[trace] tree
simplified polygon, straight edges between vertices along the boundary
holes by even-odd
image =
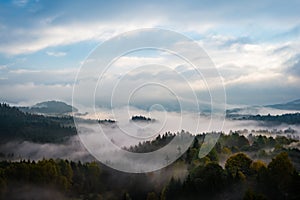
[[[251,190],[247,190],[244,195],[243,200],[265,200],[268,199],[264,196],[260,194],[256,194]]]
[[[128,192],[125,192],[123,196],[123,200],[132,200],[132,199],[129,194]]]
[[[65,160],[59,160],[58,163],[59,168],[61,175],[66,176],[64,177],[68,180],[67,181],[71,182],[72,181],[73,173],[71,166],[69,162]]]
[[[149,194],[148,192],[147,199],[148,200],[159,200],[155,192],[150,192]]]
[[[218,162],[219,160],[218,152],[217,151],[215,147],[213,148],[212,149],[207,156],[208,156],[211,161],[213,161]]]
[[[258,161],[253,161],[251,165],[250,166],[251,171],[256,178],[258,182],[263,184],[267,177],[267,168],[266,164],[262,161],[260,160],[256,160]]]
[[[180,181],[181,180],[175,179],[172,177],[169,183],[166,188],[163,189],[162,195],[161,199],[165,199],[169,200],[170,199],[174,199],[178,198],[179,194],[180,196],[182,185]]]
[[[266,164],[262,161],[260,160],[256,160],[258,161],[253,161],[250,166],[250,168],[253,172],[257,173],[263,169],[266,169],[267,168]]]
[[[223,154],[230,155],[232,153],[230,149],[226,147],[223,147],[222,152]]]
[[[200,192],[208,194],[213,194],[216,192],[221,190],[224,186],[227,178],[225,172],[221,166],[216,163],[212,162],[211,162],[204,166],[200,166],[193,170],[191,178],[191,182],[193,182],[193,184],[198,192]]]
[[[199,144],[199,139],[198,141],[197,137],[195,137],[192,145],[192,148],[199,149],[200,145]]]
[[[6,192],[6,181],[4,179],[0,177],[0,199],[2,199],[2,195]]]
[[[39,171],[40,169],[40,174],[42,183],[53,183],[55,184],[58,177],[59,171],[57,165],[53,159],[48,159],[50,160],[44,160],[40,161],[37,163],[38,167]]]
[[[252,161],[246,154],[242,153],[237,153],[228,158],[225,164],[225,168],[231,177],[236,178],[239,173],[240,172],[244,174],[245,175],[249,175],[250,173],[250,166],[252,162]]]
[[[296,170],[293,165],[286,152],[282,152],[272,159],[268,166],[268,172],[270,180],[269,185],[273,188],[275,188],[283,194],[289,193],[287,192],[295,187],[293,183],[295,178],[299,180],[299,176],[296,171]]]
[[[190,164],[193,160],[198,158],[198,150],[195,148],[188,148],[188,149],[185,154],[186,155],[185,160],[186,162]]]
[[[86,163],[86,181],[87,185],[86,186],[89,191],[93,192],[97,192],[101,191],[102,187],[101,178],[101,170],[99,166],[96,162]]]

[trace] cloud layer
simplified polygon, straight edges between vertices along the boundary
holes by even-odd
[[[120,33],[140,28],[156,27],[170,29],[184,34],[196,41],[204,48],[215,64],[223,78],[227,94],[227,100],[229,104],[265,104],[282,102],[300,98],[299,81],[299,17],[298,13],[299,1],[264,1],[248,2],[230,1],[225,3],[221,1],[192,1],[186,2],[176,1],[171,4],[166,1],[152,1],[147,3],[138,1],[122,2],[113,1],[107,2],[89,1],[89,3],[68,1],[59,2],[22,0],[23,1],[4,1],[0,5],[0,86],[1,90],[0,101],[5,101],[13,103],[26,103],[49,99],[58,99],[70,102],[74,80],[78,69],[90,52],[100,43]],[[142,64],[146,62],[163,63],[178,69],[184,64],[173,59],[165,59],[159,56],[144,55],[124,56],[118,64],[124,69],[128,66]],[[143,79],[149,78],[149,74],[138,73],[133,76]],[[194,81],[193,87],[201,87],[201,83]],[[194,72],[186,70],[185,74]],[[170,73],[164,75],[170,77]]]

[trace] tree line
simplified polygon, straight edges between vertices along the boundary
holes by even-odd
[[[190,169],[187,176],[183,180],[172,178],[161,187],[157,188],[151,183],[151,173],[145,174],[127,174],[115,171],[95,162],[84,163],[65,160],[44,159],[39,161],[22,160],[17,162],[10,162],[4,161],[0,162],[0,198],[5,199],[10,199],[14,194],[15,187],[20,187],[23,185],[38,185],[39,187],[54,188],[62,193],[66,199],[78,198],[83,199],[143,199],[148,200],[159,199],[163,200],[184,199],[222,199],[226,198],[237,199],[299,199],[300,195],[299,189],[300,183],[300,177],[289,158],[287,153],[283,152],[276,155],[268,165],[262,161],[258,160],[253,160],[243,153],[238,153],[234,154],[227,159],[223,167],[216,162],[210,161],[206,161],[196,167]],[[169,166],[169,169],[175,167]]]
[[[73,118],[68,116],[62,117],[49,117],[47,116],[28,113],[21,112],[18,108],[9,106],[8,104],[2,103],[0,106],[0,142],[3,143],[12,140],[24,140],[41,143],[45,143],[49,142],[53,143],[62,142],[67,138],[76,134],[76,130],[74,126]]]
[[[0,161],[0,191],[2,199],[9,199],[16,194],[15,189],[26,185],[37,186],[45,188],[53,188],[63,194],[65,199],[133,199],[157,200],[192,199],[299,199],[300,178],[299,171],[294,165],[299,159],[300,152],[296,149],[285,148],[284,144],[291,144],[295,140],[281,136],[275,138],[263,136],[252,136],[246,137],[232,131],[230,135],[221,134],[220,139],[208,155],[202,158],[197,157],[199,150],[204,140],[205,134],[197,135],[188,150],[176,161],[167,167],[156,172],[137,174],[130,174],[117,171],[97,162],[82,163],[78,161],[44,159],[39,161],[21,160],[17,162],[5,161]],[[152,141],[141,143],[125,150],[137,152],[148,152],[167,144],[176,135],[169,132],[158,136]],[[264,149],[272,147],[272,151],[261,153]]]

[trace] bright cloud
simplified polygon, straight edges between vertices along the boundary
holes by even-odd
[[[0,3],[0,72],[1,101],[18,102],[34,101],[53,97],[66,100],[71,98],[72,87],[78,68],[93,49],[100,43],[121,33],[141,28],[149,28],[153,27],[173,30],[186,35],[200,44],[211,58],[222,76],[225,85],[229,103],[248,104],[266,103],[271,101],[276,102],[299,98],[300,90],[299,54],[300,42],[299,31],[300,27],[298,10],[300,2],[295,0],[288,3],[281,1],[256,1],[252,2],[222,1],[205,2],[199,1],[174,1],[170,6],[170,2],[152,1],[147,3],[138,1],[128,2],[113,2],[91,1],[87,3],[79,2],[69,2],[13,0],[15,1]],[[126,71],[134,66],[152,63],[170,67],[180,73],[189,78],[191,87],[198,91],[203,91],[207,89],[201,80],[193,80],[194,72],[180,59],[172,58],[161,52],[155,56],[146,54],[124,55],[114,65]],[[184,94],[186,87],[177,83],[169,73],[161,72],[159,76],[151,76],[157,72],[147,73],[140,72],[127,77],[147,80],[153,78],[166,80]],[[211,88],[218,88],[218,85],[211,84]],[[110,78],[115,78],[112,73]]]
[[[66,55],[68,53],[64,52],[57,52],[47,51],[46,54],[50,56],[61,57]]]

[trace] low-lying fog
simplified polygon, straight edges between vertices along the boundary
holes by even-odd
[[[81,141],[83,140],[94,145],[101,150],[110,149],[100,141],[99,132],[102,128],[102,133],[116,146],[120,148],[138,144],[140,142],[154,139],[159,135],[169,131],[173,133],[179,132],[183,130],[187,131],[194,135],[214,131],[221,131],[227,134],[231,131],[248,129],[248,135],[252,130],[256,130],[255,134],[263,134],[272,135],[272,133],[263,131],[266,130],[277,132],[273,129],[284,130],[291,128],[298,132],[289,135],[299,138],[300,126],[292,125],[282,125],[267,127],[255,121],[240,121],[226,120],[225,123],[221,117],[214,117],[199,115],[191,113],[183,113],[181,114],[173,112],[152,111],[151,113],[139,110],[131,110],[129,114],[126,110],[115,110],[113,116],[110,112],[97,113],[93,118],[102,119],[115,119],[117,123],[108,123],[100,124],[96,123],[84,124],[77,124],[81,129],[81,133],[77,136],[72,137],[62,144],[39,144],[26,141],[10,142],[0,146],[0,152],[7,154],[14,154],[13,159],[33,159],[35,160],[45,158],[59,158],[75,160],[88,161],[94,159],[86,149]],[[130,117],[134,115],[142,115],[156,120],[149,122],[141,122],[131,121]],[[288,135],[284,133],[280,135]],[[92,118],[94,116],[88,115]]]

